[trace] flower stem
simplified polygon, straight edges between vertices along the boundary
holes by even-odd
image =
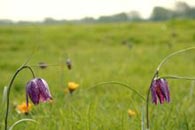
[[[145,100],[145,97],[138,92],[138,91],[126,84],[114,81],[110,81],[108,82],[104,82],[97,84],[91,88],[88,89],[96,88],[95,87],[107,84],[117,84],[129,89],[130,90],[134,92],[143,100]]]
[[[36,121],[32,119],[25,119],[27,118],[19,120],[12,125],[9,129],[10,130],[11,130],[17,125],[25,121],[30,121],[36,123]]]
[[[158,77],[158,73],[159,73],[157,69],[151,81],[151,83],[147,93],[146,104],[146,121],[147,125],[146,126],[147,130],[149,130],[149,101],[150,89],[152,85],[153,80],[157,77]]]
[[[9,101],[10,91],[14,81],[19,72],[23,70],[24,69],[29,69],[31,72],[33,76],[34,79],[35,77],[35,75],[31,67],[24,64],[25,65],[23,65],[18,69],[17,70],[13,76],[9,84],[7,92],[7,104],[6,108],[5,123],[5,130],[9,129],[8,128],[8,121],[9,107]]]
[[[170,79],[177,79],[190,80],[195,80],[195,77],[189,77],[179,76],[171,75],[167,75],[165,76],[161,76],[161,78]]]
[[[195,47],[191,47],[189,48],[183,49],[172,53],[164,58],[158,66],[156,70],[159,71],[161,67],[167,60],[176,55],[190,50],[195,49]]]

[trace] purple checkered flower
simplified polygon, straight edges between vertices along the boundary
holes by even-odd
[[[27,103],[28,105],[28,95],[35,106],[36,105],[40,103],[38,102],[45,102],[49,100],[52,100],[52,97],[50,93],[48,84],[47,83],[44,79],[39,78],[35,78],[31,80],[27,83],[26,88]]]
[[[163,104],[164,102],[165,101],[170,102],[170,94],[168,84],[166,80],[167,79],[160,78],[153,80],[151,86],[150,90],[151,88],[152,98],[152,102],[156,104],[158,103],[157,99],[159,99],[160,103]]]

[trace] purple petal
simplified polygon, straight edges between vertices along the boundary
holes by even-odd
[[[43,79],[38,78],[37,81],[37,85],[39,89],[40,93],[40,101],[44,102],[50,99],[52,99],[49,89],[47,82]]]
[[[156,82],[157,82],[156,86],[156,90],[160,103],[163,104],[164,102],[164,100],[165,98],[161,88],[162,88],[162,86],[161,79],[157,79]]]
[[[170,102],[170,95],[167,81],[164,79],[160,79],[160,82],[159,83],[161,91],[164,96],[165,100],[168,102]]]
[[[164,98],[165,99],[161,91],[157,90],[157,95],[161,104],[165,103],[164,102]]]
[[[27,83],[27,93],[31,100],[34,104],[38,104],[39,102],[39,90],[35,82],[35,80],[31,80],[31,81]]]
[[[151,88],[152,100],[153,103],[157,104],[158,100],[157,102],[157,94],[155,89],[156,85],[156,81],[154,80],[153,80]]]

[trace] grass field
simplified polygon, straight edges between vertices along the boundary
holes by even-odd
[[[77,25],[24,25],[0,26],[0,92],[3,92],[4,86],[8,85],[11,78],[14,73],[26,60],[34,52],[32,57],[28,64],[33,68],[37,77],[42,77],[48,82],[53,99],[53,103],[42,103],[32,108],[28,115],[22,114],[18,114],[15,108],[16,105],[25,102],[25,85],[32,77],[28,71],[22,71],[16,79],[12,88],[10,98],[9,126],[18,120],[25,118],[35,119],[38,123],[26,122],[17,125],[14,129],[17,130],[112,130],[141,130],[142,113],[145,111],[145,102],[138,96],[124,87],[114,84],[108,84],[89,89],[98,83],[110,81],[115,81],[127,84],[136,90],[145,97],[156,68],[163,58],[169,54],[177,50],[195,46],[195,21],[177,20],[173,20],[165,22],[127,23],[105,24]],[[150,124],[151,130],[195,130],[195,82],[187,80],[178,80],[168,79],[171,96],[171,102],[156,106],[150,102],[149,112],[150,114]],[[171,58],[160,70],[160,76],[173,75],[195,77],[195,51],[193,50]],[[4,120],[5,104],[2,100],[2,96],[0,96],[0,121],[1,119],[0,128],[4,130]],[[67,85],[71,81],[76,82],[81,86],[72,94],[65,92]],[[67,56],[72,60],[72,70],[68,70],[65,64]],[[39,62],[46,62],[49,66],[45,69],[41,69],[37,66]],[[127,112],[130,109],[136,112],[136,116],[129,117]]]

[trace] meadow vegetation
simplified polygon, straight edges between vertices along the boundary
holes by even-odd
[[[53,99],[53,101],[48,103],[42,103],[36,106],[32,106],[32,108],[28,115],[20,114],[15,110],[17,105],[25,101],[26,97],[25,90],[26,83],[32,78],[30,72],[26,71],[21,72],[14,83],[11,93],[10,102],[10,106],[9,125],[22,118],[30,118],[36,120],[38,123],[29,122],[25,122],[18,125],[13,129],[18,130],[113,130],[140,130],[143,110],[145,109],[145,102],[138,96],[124,87],[114,84],[107,84],[89,89],[99,83],[109,81],[116,81],[127,84],[135,89],[145,97],[153,75],[156,68],[163,58],[169,54],[180,49],[191,47],[195,45],[195,20],[172,20],[164,22],[117,23],[111,24],[76,24],[54,25],[20,25],[0,26],[0,92],[3,92],[4,86],[8,85],[11,77],[18,67],[22,65],[31,54],[32,56],[28,64],[32,67],[35,72],[36,76],[44,78],[48,82]],[[195,106],[194,102],[195,98],[195,81],[168,79],[171,96],[171,101],[162,105],[154,105],[151,101],[149,109],[150,115],[151,130],[193,130],[195,127]],[[163,65],[160,71],[160,76],[167,75],[174,75],[195,77],[195,51],[192,50],[170,59],[167,63]],[[0,123],[0,128],[4,129],[4,121],[5,103],[0,95]],[[78,89],[71,94],[67,92],[68,82],[75,82],[79,84]],[[72,62],[72,69],[68,70],[65,64],[68,56]],[[41,62],[47,63],[48,67],[44,70],[36,66]],[[136,113],[134,116],[128,117],[128,111],[130,109]]]

